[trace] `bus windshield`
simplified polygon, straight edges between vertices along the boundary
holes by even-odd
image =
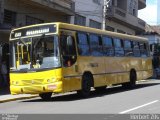
[[[56,68],[61,66],[59,49],[58,38],[57,36],[48,36],[42,35],[41,37],[23,38],[24,39],[20,38],[18,40],[12,41],[10,43],[11,63],[11,70],[14,71],[21,71],[25,70],[27,71],[32,70],[47,69],[52,68]]]

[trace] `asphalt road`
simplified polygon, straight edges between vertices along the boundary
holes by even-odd
[[[83,99],[79,98],[75,92],[64,94],[57,95],[53,95],[51,100],[49,101],[43,101],[38,97],[33,99],[21,100],[3,103],[0,104],[0,113],[22,114],[75,114],[128,114],[132,113],[137,114],[142,113],[159,114],[160,112],[160,80],[150,80],[150,81],[138,83],[135,89],[125,89],[120,86],[110,87],[112,88],[107,88],[104,92],[98,93],[94,91],[91,92],[91,96],[87,99]]]

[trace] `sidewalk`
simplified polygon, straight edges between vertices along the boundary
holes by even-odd
[[[10,92],[9,88],[0,88],[0,103],[8,102],[17,100],[28,99],[38,97],[38,95],[23,94],[21,95],[11,95]]]

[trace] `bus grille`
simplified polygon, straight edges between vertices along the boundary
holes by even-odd
[[[21,81],[23,85],[39,85],[43,83],[43,79],[35,79],[33,80],[23,80]]]

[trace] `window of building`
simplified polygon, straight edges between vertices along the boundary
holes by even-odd
[[[114,42],[115,52],[115,56],[124,56],[123,40],[122,42],[122,40],[118,38],[114,38]]]
[[[4,9],[4,23],[9,24],[13,26],[17,25],[16,24],[16,12],[15,12],[8,10]]]
[[[113,42],[112,38],[107,36],[103,36],[102,38],[103,46],[103,51],[105,56],[113,56],[114,55],[114,51]]]
[[[86,33],[79,33],[81,32],[77,33],[78,47],[78,51],[79,55],[86,56],[90,55],[90,51],[89,47],[88,36]]]
[[[90,45],[91,55],[96,56],[102,56],[103,55],[102,48],[102,44],[101,37],[97,35],[93,34],[90,34],[89,37]]]
[[[44,20],[43,20],[29,16],[26,16],[26,25],[30,25],[35,24],[44,23]]]
[[[127,7],[127,1],[129,0],[117,0],[117,7],[121,9],[126,11]]]
[[[129,7],[129,13],[134,16],[137,16],[138,6],[137,0],[130,0]]]
[[[76,25],[80,25],[85,26],[86,24],[86,17],[84,17],[80,15],[77,15],[76,13],[75,18],[75,23]]]
[[[99,5],[101,4],[100,1],[101,0],[93,0],[93,2]]]
[[[89,26],[93,28],[101,29],[101,23],[95,21],[90,19],[90,21]]]

